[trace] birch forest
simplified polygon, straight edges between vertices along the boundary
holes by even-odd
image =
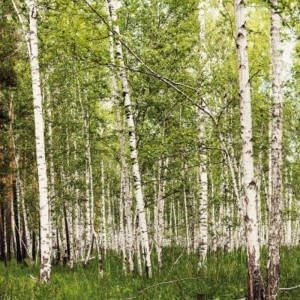
[[[251,300],[300,299],[300,0],[0,0],[0,299],[101,299],[139,299]]]

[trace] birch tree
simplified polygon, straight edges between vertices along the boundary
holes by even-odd
[[[200,151],[199,158],[200,156],[199,173],[199,212],[199,224],[200,228],[199,237],[199,268],[202,268],[205,264],[208,247],[208,227],[207,194],[207,187],[208,181],[207,170],[206,166],[207,160],[205,149],[203,149],[203,142],[204,138],[205,126],[206,117],[204,112],[199,109],[197,112],[198,134],[200,146]],[[205,38],[205,7],[206,1],[201,0],[198,5],[199,38],[201,44],[204,44]],[[204,52],[201,53],[201,58],[205,59],[206,56]]]
[[[38,41],[37,14],[38,10],[37,7],[36,0],[30,0],[26,1],[29,11],[29,32],[26,27],[26,22],[20,13],[14,0],[12,1],[22,26],[24,32],[29,54],[31,69],[32,85],[34,116],[36,151],[37,168],[38,174],[39,206],[40,218],[40,250],[41,254],[40,279],[43,282],[47,282],[50,278],[51,267],[50,254],[50,238],[49,215],[48,193],[45,148],[44,125],[42,106],[42,99],[40,75],[38,53]]]
[[[114,0],[107,0],[108,5],[111,19],[115,33],[116,52],[117,60],[121,68],[120,71],[120,79],[122,87],[123,96],[124,100],[124,105],[126,116],[130,140],[130,149],[132,165],[132,169],[134,178],[134,184],[137,206],[139,221],[139,225],[141,240],[142,249],[146,265],[146,272],[148,277],[151,278],[152,276],[152,268],[151,264],[149,243],[144,200],[142,191],[141,178],[138,159],[138,155],[136,138],[135,131],[135,126],[131,104],[131,100],[128,81],[127,77],[124,66],[125,68],[122,46],[120,39],[120,32],[119,27],[116,23],[117,17],[115,13]]]
[[[164,236],[164,221],[165,205],[165,201],[164,196],[165,198],[166,178],[166,174],[168,163],[168,158],[166,159],[161,159],[159,162],[158,173],[158,188],[156,200],[157,203],[155,208],[155,212],[154,212],[156,221],[154,225],[155,226],[156,244],[156,249],[159,269],[163,268],[162,267],[162,252]]]
[[[120,147],[119,148],[121,164],[121,198],[120,196],[121,201],[124,201],[124,205],[120,204],[120,208],[125,209],[126,225],[123,230],[123,224],[120,219],[120,228],[124,231],[126,253],[126,257],[124,257],[124,272],[126,268],[127,270],[126,262],[128,265],[130,273],[134,271],[133,254],[133,235],[132,212],[132,195],[131,195],[129,178],[128,169],[126,158],[125,145],[125,136],[123,128],[124,126],[121,117],[119,105],[118,91],[117,86],[117,82],[114,70],[111,70],[111,78],[112,100],[116,107],[116,117],[119,140]],[[113,66],[115,63],[114,35],[110,30],[109,37],[109,45],[110,59]],[[109,25],[112,26],[112,21],[109,17]],[[109,15],[109,9],[108,12]]]
[[[236,36],[236,43],[238,58],[239,87],[240,107],[241,138],[242,140],[242,168],[243,178],[244,200],[245,211],[244,214],[247,249],[248,271],[248,299],[264,299],[264,289],[260,266],[260,251],[256,202],[257,194],[257,190],[256,181],[254,177],[254,163],[253,154],[252,131],[252,118],[249,69],[247,45],[247,36],[245,15],[246,11],[244,0],[234,0]]]
[[[278,0],[272,0],[271,3],[271,55],[272,67],[272,94],[271,133],[271,193],[270,214],[269,245],[267,273],[267,299],[277,299],[279,288],[280,266],[280,254],[282,223],[281,219],[282,201],[282,147],[283,119],[282,115],[283,105],[282,89],[281,88],[282,82],[281,75],[282,71],[281,62],[280,39],[280,20],[278,4]]]

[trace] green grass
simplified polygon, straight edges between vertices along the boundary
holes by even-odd
[[[157,300],[188,299],[199,299],[239,299],[244,297],[246,292],[246,281],[245,252],[240,250],[232,253],[217,252],[208,256],[206,270],[197,274],[197,259],[196,255],[187,256],[185,252],[177,248],[164,249],[163,257],[164,267],[160,274],[154,265],[154,278],[150,280],[137,274],[126,277],[121,273],[121,259],[116,253],[108,252],[105,260],[104,279],[98,279],[96,260],[92,260],[88,266],[76,265],[73,270],[62,266],[53,266],[51,282],[44,284],[40,284],[37,279],[39,272],[38,266],[18,266],[15,261],[10,262],[7,267],[0,263],[0,299],[41,299],[45,300],[52,299],[76,299],[81,300],[90,299],[124,299],[128,298]],[[288,287],[300,284],[300,247],[287,250],[283,248],[282,257],[281,286]],[[286,292],[281,292],[281,299],[300,299],[300,288]],[[262,260],[263,272],[265,277],[266,251],[262,252]],[[168,281],[174,281],[173,283],[157,284]],[[183,278],[190,278],[186,280],[178,281]],[[153,263],[156,257],[153,255]],[[145,289],[143,292],[138,292]]]

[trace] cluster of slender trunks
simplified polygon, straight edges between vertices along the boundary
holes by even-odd
[[[51,121],[48,129],[50,149],[49,154],[49,177],[46,170],[45,143],[45,130],[42,106],[42,92],[38,56],[37,7],[35,0],[26,1],[29,12],[29,29],[24,17],[19,11],[19,4],[12,0],[26,38],[31,67],[35,128],[38,182],[32,179],[32,189],[39,193],[39,216],[30,217],[33,224],[28,224],[24,195],[26,191],[26,180],[21,180],[18,170],[20,165],[26,166],[26,158],[19,158],[15,150],[13,128],[13,108],[10,112],[9,156],[8,162],[11,175],[0,178],[2,197],[5,201],[0,203],[0,259],[5,262],[11,259],[11,249],[13,249],[18,262],[23,262],[26,255],[34,262],[39,251],[41,264],[40,279],[47,282],[50,278],[51,263],[68,262],[72,268],[75,261],[87,263],[92,257],[93,249],[97,250],[99,273],[103,277],[103,258],[108,249],[120,251],[123,257],[123,269],[124,273],[133,272],[135,256],[140,274],[144,263],[147,276],[152,278],[152,265],[150,257],[151,242],[156,251],[159,269],[162,267],[162,248],[171,244],[171,236],[177,245],[184,244],[189,251],[197,251],[199,255],[199,268],[206,266],[206,256],[209,246],[213,251],[220,247],[226,247],[230,250],[242,246],[247,247],[248,261],[248,299],[277,299],[279,287],[280,237],[277,233],[281,230],[282,166],[282,109],[280,39],[280,18],[278,12],[278,0],[272,0],[271,20],[272,76],[272,104],[270,163],[270,185],[269,224],[261,225],[258,190],[262,183],[256,179],[253,155],[250,75],[247,49],[246,10],[244,0],[234,0],[235,11],[236,41],[238,58],[242,153],[242,165],[239,170],[234,151],[225,140],[219,128],[215,117],[206,103],[206,99],[201,99],[197,113],[198,137],[200,146],[205,138],[206,123],[211,119],[217,130],[224,157],[228,164],[228,176],[232,182],[237,203],[240,226],[234,229],[222,227],[224,222],[217,220],[216,208],[212,205],[211,212],[215,225],[208,225],[208,185],[209,175],[206,168],[209,159],[201,145],[199,149],[198,190],[198,200],[190,193],[189,180],[183,185],[183,207],[174,201],[170,202],[168,212],[165,208],[165,197],[167,170],[171,160],[167,157],[162,157],[157,164],[157,179],[158,185],[154,187],[156,198],[153,213],[153,226],[154,234],[150,236],[151,210],[146,208],[142,189],[135,124],[132,110],[131,95],[123,51],[124,44],[118,24],[113,0],[107,0],[108,22],[110,37],[109,45],[111,64],[117,63],[118,69],[111,68],[111,88],[119,135],[121,178],[120,201],[118,210],[120,221],[118,225],[114,224],[115,217],[110,198],[109,189],[105,190],[105,163],[101,162],[101,173],[102,199],[97,205],[94,200],[92,158],[89,131],[89,116],[85,106],[87,95],[78,87],[78,97],[84,122],[86,171],[85,176],[86,202],[79,202],[79,190],[75,191],[75,201],[60,204],[56,202],[54,169],[51,151],[52,143]],[[260,267],[260,240],[268,240],[269,251],[267,287],[265,290]],[[200,43],[205,43],[205,1],[199,1],[199,11]],[[233,216],[234,212],[230,205],[225,204],[219,208],[219,218]],[[131,169],[129,169],[126,158],[126,139],[129,143]],[[182,242],[177,229],[182,225],[185,229],[185,241]],[[65,182],[69,182],[69,174],[62,168],[60,176]],[[198,206],[198,221],[191,220],[191,210],[195,214]],[[97,214],[101,216],[100,226],[94,226],[97,222]],[[125,114],[125,122],[120,111],[121,103]],[[51,94],[46,92],[47,101],[51,101]],[[229,186],[229,182],[224,181],[224,191]],[[187,166],[183,164],[183,174],[187,173]],[[61,214],[55,213],[59,204]],[[49,118],[51,120],[51,111],[46,111]],[[169,239],[164,233],[169,230]],[[131,185],[130,173],[134,179]],[[269,226],[269,234],[266,239],[266,233]],[[125,137],[125,129],[130,136]],[[76,149],[76,140],[72,146]],[[66,189],[72,189],[67,183]],[[206,53],[201,53],[202,60]],[[224,234],[218,237],[221,230]],[[80,175],[76,172],[75,179]],[[100,211],[96,213],[97,206]]]

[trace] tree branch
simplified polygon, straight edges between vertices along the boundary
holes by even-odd
[[[24,33],[25,39],[27,45],[28,51],[29,56],[31,52],[30,37],[30,32],[27,30],[26,25],[26,20],[22,14],[21,14],[19,9],[18,8],[17,3],[13,0],[11,0],[14,7],[16,13],[20,22],[23,33]]]
[[[300,285],[298,285],[293,287],[287,288],[279,288],[280,291],[286,291],[293,290],[299,288],[300,288]]]
[[[161,285],[170,284],[178,283],[179,282],[189,280],[196,280],[202,278],[199,276],[197,277],[189,277],[176,280],[162,282],[152,285],[137,292],[136,296],[130,298],[126,298],[123,300],[132,300],[138,298],[140,295],[141,294],[150,289]]]

